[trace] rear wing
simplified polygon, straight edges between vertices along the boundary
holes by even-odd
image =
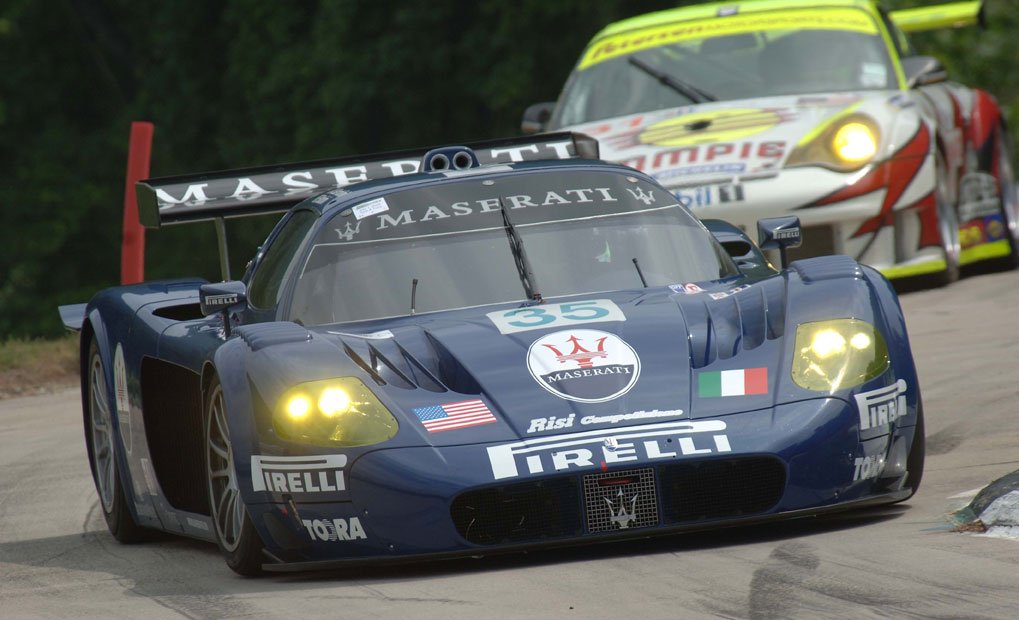
[[[138,182],[136,186],[140,221],[144,227],[157,228],[163,225],[213,220],[285,211],[307,197],[331,189],[375,179],[394,177],[418,172],[427,149],[417,149],[343,158],[150,179]],[[598,141],[583,134],[563,132],[473,143],[464,145],[473,150],[480,164],[502,164],[522,161],[577,158],[598,159]]]
[[[986,28],[984,8],[982,0],[952,3],[948,4],[891,11],[889,15],[894,24],[904,32],[913,32],[978,25],[982,28]]]

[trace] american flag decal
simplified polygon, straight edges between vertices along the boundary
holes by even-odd
[[[414,408],[413,411],[426,429],[431,433],[487,424],[496,422],[494,415],[480,399],[469,400],[428,407]]]

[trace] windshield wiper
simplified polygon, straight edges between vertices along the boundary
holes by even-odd
[[[678,78],[655,68],[635,56],[631,56],[627,59],[629,63],[654,78],[660,83],[672,89],[695,103],[702,103],[706,102],[717,101],[717,97]]]
[[[541,295],[537,288],[537,283],[524,249],[523,243],[510,218],[509,212],[501,195],[499,201],[503,221],[518,273],[528,299],[543,303]]]

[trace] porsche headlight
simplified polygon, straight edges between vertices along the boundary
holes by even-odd
[[[801,166],[821,166],[841,172],[847,172],[857,170],[874,159],[878,152],[880,141],[880,132],[876,122],[868,116],[855,113],[835,120],[816,133],[805,137],[792,152],[786,162],[786,167]]]
[[[839,319],[800,324],[796,330],[792,377],[795,383],[805,389],[829,393],[855,386],[878,376],[889,367],[888,350],[883,338],[868,322],[855,319]]]
[[[291,441],[329,447],[348,447],[370,445],[383,442],[393,437],[398,429],[398,422],[370,390],[358,378],[347,377],[303,383],[283,393],[273,412],[273,426],[278,436]]]

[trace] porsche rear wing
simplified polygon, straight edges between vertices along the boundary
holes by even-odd
[[[984,8],[982,0],[960,2],[932,6],[898,10],[889,12],[891,19],[903,32],[913,32],[978,25],[982,28],[986,27]]]
[[[331,189],[375,179],[399,176],[418,172],[427,148],[341,158],[143,180],[136,184],[140,223],[145,227],[158,228],[163,225],[213,220],[285,211],[307,197]],[[562,132],[507,139],[486,141],[462,145],[473,150],[481,165],[537,160],[582,158],[598,159],[598,141],[583,134]]]

